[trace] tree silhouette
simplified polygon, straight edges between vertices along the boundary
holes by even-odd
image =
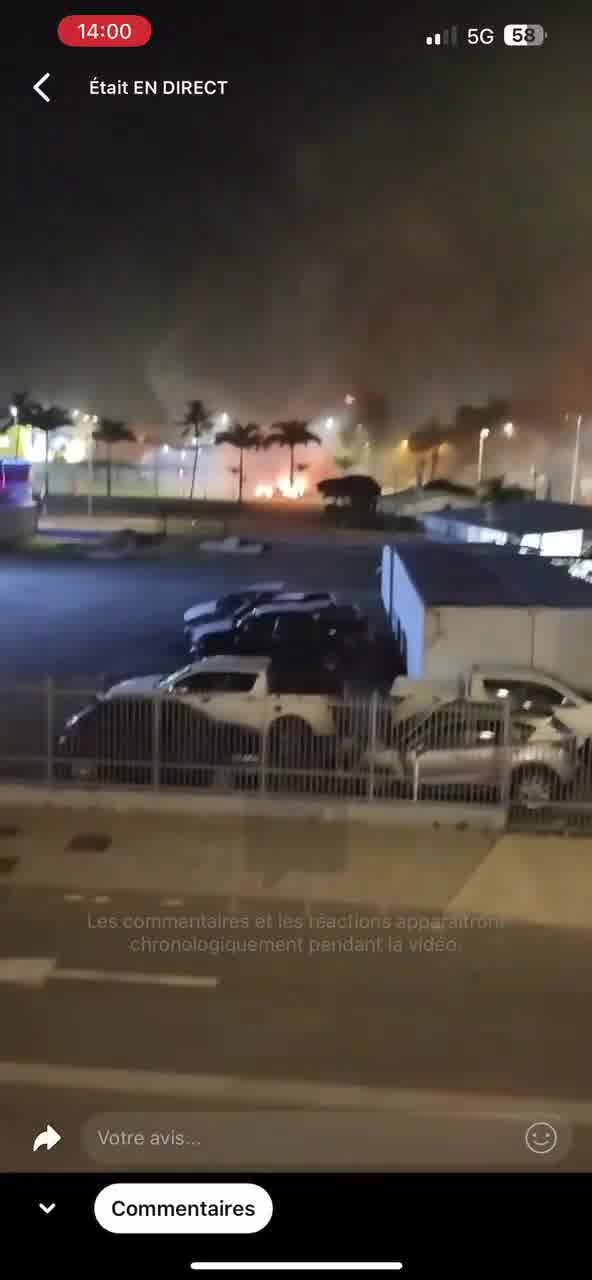
[[[236,423],[229,430],[216,434],[215,445],[229,445],[239,451],[239,461],[238,474],[239,478],[238,495],[238,504],[242,503],[244,480],[244,452],[261,449],[263,440],[259,426],[255,423],[248,423],[244,425]]]
[[[264,440],[264,447],[268,448],[276,446],[290,449],[290,460],[289,483],[291,490],[294,483],[295,459],[295,449],[313,443],[320,445],[321,441],[320,437],[309,430],[308,425],[305,421],[297,420],[276,422]]]
[[[194,493],[198,459],[201,439],[211,425],[212,414],[206,407],[203,401],[199,399],[193,399],[188,402],[182,425],[181,435],[185,439],[190,438],[194,451],[190,495],[190,499],[194,498]]]
[[[102,417],[97,428],[93,433],[93,439],[105,446],[107,469],[107,496],[111,496],[112,448],[116,444],[135,441],[135,436],[133,432],[124,421]]]

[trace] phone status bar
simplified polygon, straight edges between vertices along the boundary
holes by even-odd
[[[434,48],[487,47],[500,42],[501,33],[490,27],[460,27],[457,23],[438,31],[426,33],[425,44]],[[522,24],[506,24],[503,29],[503,44],[509,48],[522,49],[542,47],[549,35],[541,24]]]

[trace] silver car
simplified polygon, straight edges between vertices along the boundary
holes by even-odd
[[[580,767],[581,751],[577,739],[567,726],[561,733],[560,713],[554,717],[554,736],[548,740],[538,737],[531,742],[538,722],[523,716],[509,718],[500,713],[499,705],[489,706],[455,699],[406,722],[389,721],[388,709],[378,711],[375,744],[364,752],[364,769],[373,768],[376,784],[389,781],[412,786],[416,789],[453,788],[464,793],[467,788],[505,791],[515,803],[531,807],[564,797],[566,788],[574,782]]]

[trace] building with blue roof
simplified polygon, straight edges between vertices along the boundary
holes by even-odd
[[[592,687],[592,584],[569,575],[566,568],[537,555],[521,555],[515,549],[471,543],[441,543],[428,539],[410,539],[383,548],[381,577],[383,602],[409,677],[447,679],[458,676],[474,663],[491,661],[543,668],[579,685]]]

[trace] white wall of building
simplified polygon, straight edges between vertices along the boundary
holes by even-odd
[[[386,544],[383,548],[381,562],[381,596],[386,615],[391,621],[392,595],[393,563],[394,558],[392,548]]]
[[[382,560],[381,583],[381,593],[386,612],[393,632],[397,640],[402,656],[406,662],[407,674],[412,677],[422,675],[424,639],[424,605],[409,577],[406,570],[395,549],[384,547]]]
[[[591,585],[591,608],[574,610],[476,607],[428,609],[422,617],[422,626],[418,624],[418,601],[399,596],[399,611],[402,628],[408,633],[407,673],[417,678],[446,679],[456,677],[475,663],[496,662],[531,666],[554,673],[577,686],[592,688],[592,589]]]
[[[542,609],[537,611],[534,653],[534,665],[563,676],[568,681],[585,688],[592,688],[592,585],[590,585],[591,609]]]
[[[533,618],[529,610],[520,608],[513,609],[478,607],[447,607],[429,609],[426,614],[423,670],[416,674],[436,679],[455,677],[475,663],[489,661],[519,663],[523,665],[533,665]]]

